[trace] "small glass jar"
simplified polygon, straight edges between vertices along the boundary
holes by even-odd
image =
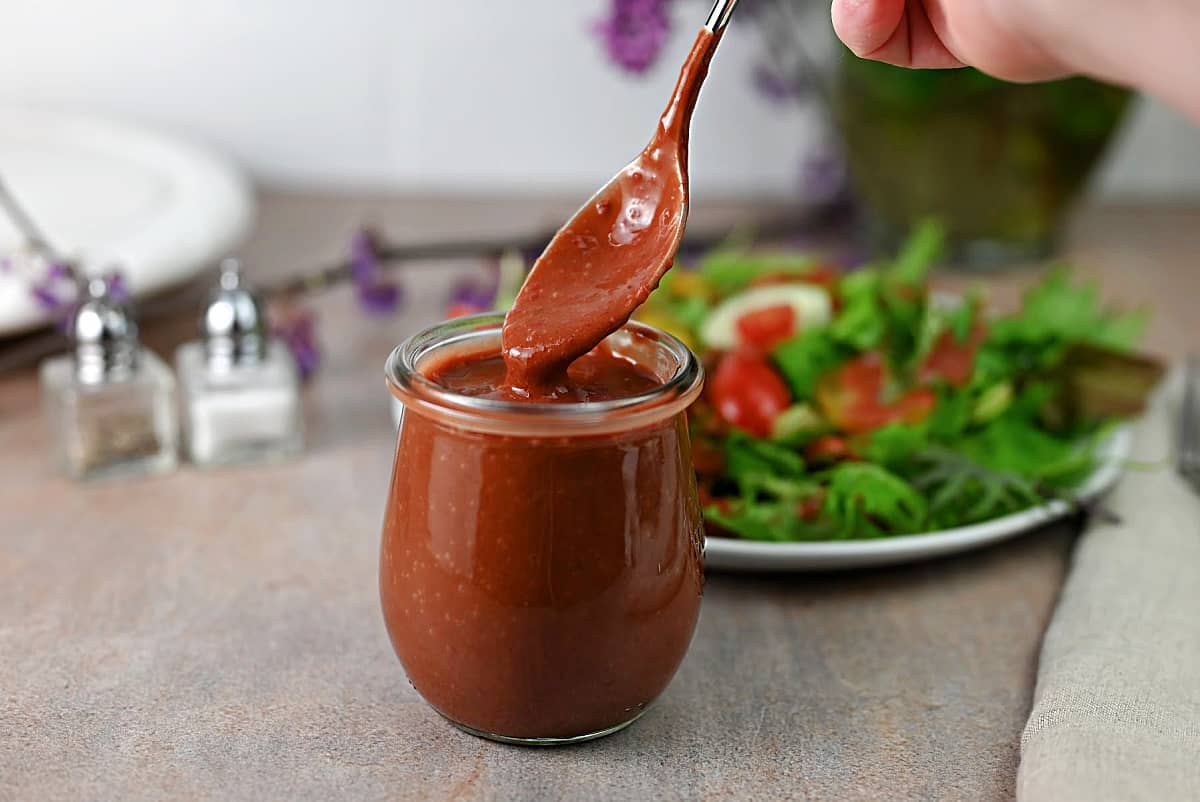
[[[86,282],[84,299],[75,313],[72,325],[73,352],[44,361],[40,371],[48,419],[57,440],[57,458],[65,473],[76,480],[159,474],[173,470],[177,464],[177,425],[174,377],[165,364],[139,342],[137,326],[129,306],[113,298],[105,279],[94,278]]]
[[[633,321],[608,339],[613,351],[650,371],[660,382],[653,390],[632,397],[588,403],[536,404],[470,397],[446,390],[426,377],[421,368],[452,355],[498,354],[502,314],[452,320],[415,336],[394,351],[387,365],[388,386],[404,408],[383,531],[380,573],[382,611],[393,646],[415,688],[440,714],[470,733],[505,742],[559,744],[601,737],[631,724],[668,685],[689,646],[698,617],[703,585],[703,523],[689,451],[686,410],[701,392],[702,371],[694,355],[673,336]]]
[[[170,369],[153,353],[144,349],[139,353],[137,369],[125,376],[97,382],[81,380],[71,356],[56,357],[45,362],[41,369],[41,380],[45,391],[48,414],[57,439],[57,460],[64,471],[70,478],[85,480],[167,473],[177,467],[175,382]]]
[[[183,344],[177,351],[176,364],[183,396],[183,426],[188,457],[194,464],[203,467],[281,460],[299,453],[303,447],[303,427],[299,376],[294,359],[283,341],[270,337],[260,296],[242,282],[240,263],[232,258],[222,262],[219,283],[212,292],[200,320],[202,339]]]
[[[271,341],[265,345],[263,357],[253,364],[218,367],[206,357],[204,343],[187,342],[177,351],[176,364],[183,395],[185,443],[189,460],[199,467],[209,467],[283,460],[301,453],[303,446],[303,430],[298,375],[294,359],[283,342]]]

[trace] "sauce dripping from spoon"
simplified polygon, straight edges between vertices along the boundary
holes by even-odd
[[[627,322],[672,265],[683,236],[689,203],[688,146],[690,126],[700,89],[736,0],[720,0],[694,43],[654,135],[644,150],[601,189],[561,228],[534,265],[507,316],[502,333],[502,353],[506,369],[505,382],[512,396],[533,400],[554,398],[564,382],[567,367]]]

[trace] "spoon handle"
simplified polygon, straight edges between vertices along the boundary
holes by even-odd
[[[738,0],[717,0],[712,10],[704,27],[708,30],[714,33],[720,33],[728,23],[734,9],[737,4]]]

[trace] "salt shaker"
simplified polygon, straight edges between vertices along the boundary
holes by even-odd
[[[263,308],[258,296],[243,284],[237,259],[226,259],[222,264],[218,286],[212,292],[201,319],[202,339],[182,345],[177,352],[176,365],[183,393],[185,443],[190,460],[199,466],[213,466],[281,459],[296,454],[304,447],[298,373],[294,359],[284,343],[268,336]]]
[[[72,326],[73,352],[46,360],[41,367],[41,379],[48,416],[57,438],[57,457],[68,475],[80,479],[165,473],[177,465],[177,419],[174,376],[162,360],[139,343],[137,326],[129,307],[113,299],[106,281],[98,276],[87,281],[83,301],[75,313]]]

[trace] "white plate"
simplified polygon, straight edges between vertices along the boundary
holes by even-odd
[[[978,524],[930,533],[867,540],[791,543],[761,542],[709,536],[706,545],[706,567],[719,570],[783,572],[820,571],[883,566],[919,561],[975,549],[1031,531],[1068,513],[1070,507],[1062,501],[1053,503]],[[1130,427],[1118,428],[1100,450],[1101,463],[1078,492],[1080,499],[1085,501],[1095,499],[1111,489],[1120,476],[1123,464],[1130,454],[1132,439]]]
[[[150,293],[184,281],[239,246],[254,222],[254,200],[248,181],[230,162],[205,149],[132,126],[82,117],[21,108],[0,107],[0,174],[59,250],[81,260],[85,267],[100,269],[119,263],[134,294]],[[47,322],[45,314],[30,297],[26,277],[0,274],[0,335],[15,333]],[[10,255],[20,246],[20,237],[0,214],[0,256]]]

